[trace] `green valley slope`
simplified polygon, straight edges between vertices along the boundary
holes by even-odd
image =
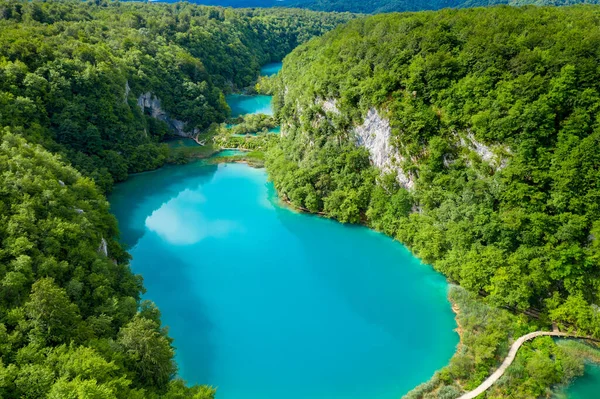
[[[158,144],[173,128],[185,135],[204,129],[214,122],[222,122],[230,113],[223,94],[253,84],[263,63],[279,60],[298,44],[353,17],[348,14],[330,14],[301,10],[230,10],[186,4],[157,4],[106,2],[99,3],[2,0],[0,4],[0,126],[9,126],[32,142],[43,144],[49,151],[61,153],[78,169],[95,180],[102,189],[109,191],[113,183],[124,180],[128,174],[156,168],[164,164],[168,155],[166,147]]]
[[[526,5],[549,6],[565,6],[577,4],[598,4],[598,0],[586,0],[582,1],[578,0],[376,0],[368,1],[346,0],[292,0],[284,4],[287,6],[305,8],[313,10],[324,11],[348,12],[374,14],[379,13],[433,10],[437,10],[445,8],[464,8],[481,7],[497,5],[501,5],[522,6]]]

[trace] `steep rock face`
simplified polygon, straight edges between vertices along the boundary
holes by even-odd
[[[497,171],[501,170],[506,167],[509,161],[507,156],[511,153],[510,149],[506,146],[489,146],[477,140],[468,128],[467,133],[465,137],[460,137],[460,146],[468,149],[476,153],[482,161],[488,163]]]
[[[105,256],[108,256],[108,251],[107,242],[105,238],[103,237],[102,236],[101,241],[97,252]]]
[[[129,94],[131,91],[131,89],[129,85],[128,81],[126,81],[125,89],[124,102],[127,103],[127,101]]]
[[[390,143],[391,135],[391,128],[389,120],[380,116],[378,112],[375,108],[370,108],[363,123],[353,129],[357,145],[364,147],[369,151],[371,161],[376,167],[385,172],[395,172],[399,183],[406,189],[412,189],[414,185],[414,181],[413,177],[406,173],[398,164],[402,159],[398,152]]]
[[[166,112],[162,109],[160,100],[150,92],[148,92],[138,96],[137,103],[143,112],[147,113],[154,118],[165,122],[172,130],[176,134],[183,137],[195,137],[199,132],[197,128],[194,128],[191,132],[185,131],[185,122],[175,119],[170,118]]]
[[[397,149],[392,145],[392,130],[389,120],[381,115],[375,107],[371,107],[360,125],[354,126],[350,132],[357,145],[365,148],[369,151],[371,163],[380,170],[386,173],[392,172],[396,174],[397,180],[401,186],[409,190],[414,189],[416,176],[403,170],[401,164],[404,160]],[[462,148],[477,154],[482,162],[486,162],[497,171],[503,170],[509,162],[511,151],[507,146],[495,145],[487,145],[477,140],[471,132],[467,130],[461,134],[455,133],[451,145],[457,148]],[[331,123],[331,117],[341,115],[337,99],[318,97],[314,99],[314,104],[321,108],[324,112],[323,114],[315,113],[311,125],[316,128],[320,123]],[[448,168],[455,160],[453,154],[445,154],[444,159],[444,166]],[[301,107],[297,104],[298,113],[302,112]]]
[[[325,111],[330,112],[336,114],[340,114],[340,112],[337,106],[337,102],[335,99],[331,98],[326,98],[328,99],[318,101],[320,102],[322,107]]]
[[[394,172],[400,185],[410,191],[414,188],[416,176],[404,171],[400,164],[404,159],[391,143],[392,129],[388,119],[381,116],[375,107],[371,107],[361,124],[353,128],[351,132],[356,144],[365,148],[369,151],[371,163],[385,173]],[[499,145],[491,146],[478,141],[471,132],[467,130],[466,134],[460,135],[456,134],[453,145],[464,148],[477,154],[482,161],[491,165],[496,171],[500,171],[508,164],[511,152],[508,147]],[[341,115],[335,98],[315,98],[315,104],[320,106],[327,113]],[[444,158],[444,166],[449,167],[455,161],[449,153]],[[314,126],[329,119],[318,114],[313,122]]]

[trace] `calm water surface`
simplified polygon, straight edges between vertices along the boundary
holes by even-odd
[[[117,185],[110,199],[113,211],[119,220],[123,241],[131,247],[132,269],[143,276],[148,298],[157,303],[177,349],[176,356],[180,375],[190,383],[204,383],[218,386],[218,399],[395,399],[431,377],[434,371],[446,365],[458,342],[453,315],[446,297],[448,285],[441,276],[415,258],[400,244],[371,230],[294,212],[278,205],[273,187],[267,180],[265,171],[240,164],[204,165],[199,162],[132,176],[127,182]]]
[[[235,149],[224,149],[226,150],[221,150],[217,152],[212,156],[217,157],[226,157],[242,155],[249,153],[246,151]]]
[[[234,117],[247,114],[260,114],[273,115],[273,111],[271,105],[272,96],[262,95],[253,95],[231,94],[226,96],[226,100],[232,111],[231,116]],[[276,74],[282,67],[281,61],[264,65],[260,70],[260,76],[270,76]]]
[[[174,149],[190,147],[198,147],[199,145],[193,139],[189,138],[169,138],[164,141],[169,147],[170,148]]]
[[[282,62],[273,62],[275,63],[270,63],[263,66],[260,70],[260,75],[263,76],[271,76],[277,74],[282,68]]]
[[[583,376],[576,379],[572,383],[556,396],[556,399],[596,399],[600,398],[600,365],[594,364],[586,364],[585,373]]]
[[[231,109],[231,116],[234,117],[247,114],[260,114],[273,115],[273,111],[271,105],[272,96],[262,95],[253,95],[231,94],[226,96],[226,100]]]

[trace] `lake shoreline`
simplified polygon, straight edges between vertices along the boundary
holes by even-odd
[[[180,305],[181,299],[173,298],[171,282],[189,281],[190,277],[167,277],[171,273],[175,273],[191,271],[204,273],[204,268],[191,267],[196,261],[194,256],[187,267],[165,269],[159,266],[167,262],[176,265],[182,254],[191,253],[192,247],[188,250],[164,251],[156,240],[164,234],[170,235],[170,240],[183,240],[181,244],[190,245],[194,237],[198,237],[194,231],[199,226],[207,225],[210,231],[217,231],[209,227],[217,220],[231,220],[241,224],[238,214],[249,217],[253,227],[259,219],[266,228],[258,227],[259,235],[254,232],[256,228],[252,227],[251,240],[243,238],[236,254],[244,257],[245,262],[237,261],[233,258],[222,259],[220,250],[214,249],[214,245],[234,245],[222,239],[221,233],[215,232],[219,237],[219,241],[210,241],[209,247],[193,249],[194,253],[203,252],[205,259],[204,264],[208,265],[216,262],[206,260],[211,246],[215,251],[220,267],[210,268],[210,275],[199,277],[199,281],[211,282],[207,286],[203,286],[203,296],[214,287],[223,287],[222,277],[229,279],[232,275],[228,272],[222,276],[218,276],[222,268],[241,268],[240,272],[247,273],[254,269],[247,267],[248,259],[252,259],[252,252],[247,252],[258,243],[272,243],[272,239],[260,238],[262,234],[280,238],[287,243],[291,243],[304,253],[307,247],[319,247],[325,238],[329,240],[334,239],[345,243],[354,242],[352,256],[338,244],[331,248],[338,248],[329,252],[321,250],[318,258],[312,258],[308,263],[301,257],[291,255],[290,250],[282,250],[278,256],[283,258],[270,260],[276,274],[288,269],[296,262],[311,265],[307,270],[311,274],[316,273],[318,283],[323,277],[334,278],[335,285],[322,287],[328,289],[320,295],[337,295],[337,289],[329,290],[339,284],[350,284],[344,292],[360,302],[367,301],[356,309],[366,313],[367,320],[383,322],[396,333],[386,334],[387,329],[373,328],[378,324],[366,323],[363,317],[355,318],[355,313],[323,311],[323,321],[320,316],[314,319],[314,307],[310,306],[307,320],[309,324],[299,329],[295,328],[286,331],[297,331],[301,336],[314,334],[326,325],[333,335],[326,338],[320,345],[325,345],[323,350],[327,352],[332,350],[330,363],[335,360],[336,365],[344,369],[343,363],[337,363],[337,357],[354,357],[373,348],[384,356],[380,364],[385,368],[385,364],[394,364],[396,377],[389,379],[394,375],[380,370],[374,373],[368,372],[361,385],[365,391],[357,391],[343,397],[354,398],[361,398],[366,396],[386,398],[391,397],[390,393],[396,392],[401,395],[426,378],[422,373],[428,374],[445,364],[454,352],[459,338],[452,332],[456,325],[453,315],[448,308],[446,280],[431,269],[422,267],[419,260],[415,258],[402,246],[396,241],[364,230],[344,228],[342,223],[320,221],[310,218],[303,217],[288,211],[275,211],[278,207],[267,206],[267,201],[273,201],[274,188],[271,184],[267,189],[267,175],[263,172],[250,172],[261,168],[244,166],[244,169],[228,167],[205,170],[195,162],[199,166],[189,165],[181,165],[182,169],[160,170],[160,176],[137,179],[129,184],[118,186],[111,198],[111,207],[119,217],[119,222],[123,227],[123,235],[134,234],[135,244],[131,250],[133,258],[132,265],[133,271],[143,275],[148,288],[148,299],[154,300],[163,311],[165,325],[169,325],[178,349],[178,362],[181,366],[181,375],[191,383],[207,382],[220,386],[223,398],[237,398],[241,396],[229,396],[238,389],[240,381],[233,377],[241,372],[238,364],[232,369],[215,369],[219,372],[228,372],[214,377],[203,378],[203,373],[197,374],[194,363],[202,362],[200,357],[194,355],[194,350],[189,349],[190,342],[182,331],[189,331],[189,323],[193,323],[195,312],[189,313],[183,322],[184,328],[178,320],[176,310]],[[327,382],[306,389],[316,390],[326,397],[330,393],[347,393],[355,388],[347,382],[353,378],[350,370],[345,370],[333,385]],[[343,336],[354,337],[354,344],[343,350],[333,350],[339,344],[344,345],[348,338],[334,340],[336,344],[332,347],[329,340],[337,335],[338,327],[348,324],[336,319],[345,314],[351,318],[352,323],[359,322],[358,326],[349,327]],[[407,317],[420,325],[422,329],[417,337],[407,331],[403,319],[396,317],[398,311],[406,301],[400,299],[405,295],[410,295],[413,305],[404,310]],[[428,353],[428,360],[419,368],[406,368],[406,364],[398,364],[393,359],[400,355],[416,359]],[[256,210],[248,201],[256,203],[255,194],[246,195],[240,187],[250,186],[254,189],[269,191],[261,195]],[[215,310],[210,319],[215,323],[224,315],[234,316],[230,323],[237,323],[239,312]],[[176,201],[183,201],[194,209],[186,210],[177,217],[175,206]],[[396,289],[398,283],[408,279],[414,282],[414,287],[406,289],[403,294]],[[238,289],[243,288],[249,282],[251,296],[244,295],[244,298],[252,298],[258,293],[251,280],[242,279],[243,283]],[[137,203],[135,195],[142,195],[137,212],[132,213],[127,205],[133,201]],[[222,213],[213,217],[203,211],[206,206],[220,208]],[[322,376],[334,366],[330,364],[323,370],[319,367],[308,375]],[[242,354],[252,350],[252,346],[241,345],[231,355]],[[228,299],[219,306],[244,306],[245,300],[232,302]],[[273,385],[279,389],[290,382],[295,381],[290,387],[294,387],[298,380],[294,377],[289,380],[285,377],[282,383]],[[226,176],[232,176],[235,190],[225,189]],[[325,267],[312,267],[316,259],[328,265],[339,265],[332,269]],[[319,299],[326,309],[338,302]],[[426,320],[420,315],[431,314],[431,310],[440,316]],[[384,246],[379,250],[369,249],[372,241]],[[364,337],[360,334],[368,332],[377,336],[383,334],[379,339]],[[287,294],[288,290],[296,291],[295,284],[285,286],[282,292]],[[211,200],[211,193],[229,193],[219,195],[220,199],[215,202]],[[360,277],[355,267],[368,273],[369,278]],[[303,301],[297,302],[295,294],[290,297],[294,306],[302,305]],[[193,219],[198,212],[205,214],[196,223]],[[268,225],[267,220],[283,224],[278,227]],[[267,274],[259,272],[257,276],[261,283]],[[219,338],[227,348],[231,339]],[[151,229],[150,233],[139,235],[149,225]],[[250,229],[247,227],[241,230],[233,230],[236,235]],[[298,352],[292,349],[297,356],[303,357],[305,350]],[[169,227],[174,220],[179,227],[175,229]],[[264,264],[265,258],[259,254],[259,264]],[[156,191],[157,200],[150,196],[152,190]],[[405,267],[398,267],[397,262],[407,262]],[[430,311],[418,312],[422,305]],[[368,267],[371,262],[380,266],[376,268]],[[298,220],[305,225],[293,227]],[[173,182],[169,176],[177,176],[177,182]],[[365,290],[377,294],[362,295]],[[374,299],[379,305],[367,304]],[[388,250],[380,251],[388,247],[392,252],[384,255]],[[160,290],[168,290],[161,298]],[[389,354],[395,352],[394,358],[388,358]],[[268,309],[276,302],[269,301]],[[233,160],[230,165],[243,162]],[[262,298],[263,287],[257,298]],[[166,258],[156,252],[170,255]],[[220,295],[221,289],[217,289],[215,295]],[[334,320],[330,320],[332,314],[337,314]],[[295,373],[288,374],[284,371],[285,376],[293,376]],[[265,393],[259,388],[255,393]],[[197,285],[190,283],[190,290]],[[372,260],[372,256],[377,256],[379,260]],[[255,212],[260,212],[255,217],[251,215]],[[406,334],[412,338],[401,338]],[[301,344],[305,338],[296,341]],[[295,396],[307,397],[301,393]],[[194,192],[203,193],[200,197]],[[252,308],[262,309],[261,305]],[[210,177],[216,173],[218,178]],[[289,337],[282,341],[288,343]],[[183,294],[185,289],[178,288]],[[316,299],[310,294],[311,301]],[[282,269],[284,263],[289,266]],[[362,392],[370,395],[358,395]],[[412,289],[416,294],[409,294]],[[157,182],[164,186],[156,186]],[[335,269],[334,275],[329,274]],[[176,259],[170,260],[173,255]],[[356,290],[359,285],[362,289]],[[422,300],[427,301],[421,305]]]

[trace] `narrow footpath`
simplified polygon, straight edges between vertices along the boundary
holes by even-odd
[[[487,390],[500,378],[511,364],[515,358],[518,350],[525,342],[540,336],[546,336],[565,337],[586,339],[590,339],[589,337],[579,336],[567,333],[555,331],[536,331],[522,336],[515,341],[512,345],[507,356],[500,367],[489,377],[475,389],[462,395],[457,399],[473,399]]]

